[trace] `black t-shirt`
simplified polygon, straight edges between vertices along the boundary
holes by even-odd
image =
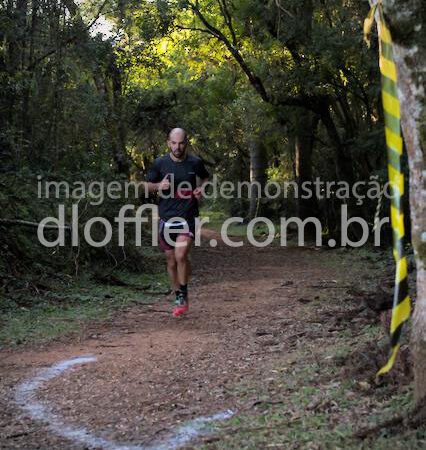
[[[148,172],[148,182],[159,183],[167,174],[173,190],[173,194],[169,191],[164,191],[164,197],[172,197],[163,199],[160,193],[159,212],[160,218],[166,221],[173,217],[180,217],[187,220],[192,220],[199,215],[197,199],[192,196],[192,191],[196,188],[197,176],[202,179],[208,178],[209,174],[206,169],[202,160],[195,156],[187,154],[185,160],[176,162],[168,154],[155,160]]]

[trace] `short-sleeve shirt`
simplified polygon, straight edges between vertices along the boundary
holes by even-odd
[[[197,176],[202,179],[208,178],[209,174],[204,165],[203,161],[196,156],[187,154],[185,160],[181,161],[174,161],[169,154],[156,159],[149,169],[148,174],[148,182],[158,183],[164,179],[167,175],[173,189],[173,194],[169,191],[164,192],[166,199],[160,195],[159,208],[159,214],[160,218],[166,221],[174,217],[179,217],[189,221],[199,216],[198,204],[198,200],[192,195],[192,191],[197,187]]]

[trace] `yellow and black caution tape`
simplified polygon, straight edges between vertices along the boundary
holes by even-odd
[[[393,46],[390,32],[385,23],[382,5],[382,0],[379,0],[371,9],[364,23],[364,37],[369,46],[368,36],[371,30],[377,10],[377,16],[379,40],[379,54],[382,88],[382,98],[385,121],[385,130],[388,160],[388,173],[392,196],[391,201],[391,223],[393,231],[393,250],[396,266],[395,286],[390,333],[391,333],[391,355],[386,365],[378,371],[378,376],[388,372],[393,366],[399,349],[402,330],[405,323],[410,318],[411,306],[408,293],[407,272],[407,261],[404,255],[404,217],[402,209],[404,190],[404,177],[401,171],[401,157],[403,149],[400,121],[400,105],[398,97],[397,78],[397,72],[393,54]]]

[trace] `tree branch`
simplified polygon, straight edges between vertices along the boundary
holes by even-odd
[[[235,32],[232,25],[232,18],[229,12],[229,10],[226,3],[226,0],[217,0],[221,11],[224,18],[225,22],[227,25],[232,37],[232,41],[234,46],[237,47],[237,40]]]
[[[282,6],[279,0],[275,0],[275,5],[276,3],[277,8],[285,13],[290,17],[294,19],[295,19],[295,16],[289,11],[283,7]]]
[[[313,98],[309,96],[305,96],[277,98],[272,98],[268,95],[261,79],[255,75],[238,50],[222,32],[209,22],[200,10],[198,6],[199,2],[192,3],[190,0],[185,0],[185,4],[189,7],[202,23],[205,27],[205,30],[201,29],[198,31],[208,32],[224,44],[248,78],[250,83],[265,102],[275,106],[292,106],[301,107],[312,111],[318,114],[319,110]]]
[[[102,12],[106,5],[108,0],[104,0],[97,13],[93,20],[87,25],[85,25],[80,15],[79,20],[81,26],[82,24],[85,34],[89,31],[97,21],[102,13]],[[50,56],[55,53],[59,49],[55,48],[48,51],[39,57],[29,65],[27,66],[26,70],[30,71],[34,69],[37,65]],[[62,45],[65,46],[69,44],[74,42],[78,37],[78,33],[75,33],[70,37],[63,42],[62,41]],[[70,6],[67,2],[66,6],[72,16],[74,16],[79,13],[76,11],[75,6]]]
[[[248,78],[250,83],[256,90],[264,101],[271,104],[271,100],[266,91],[260,78],[255,75],[251,70],[238,50],[221,31],[209,23],[198,7],[198,0],[194,4],[187,0],[185,2],[208,30],[219,40],[224,43],[226,47],[238,63]]]

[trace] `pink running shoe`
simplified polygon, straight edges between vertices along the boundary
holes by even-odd
[[[173,315],[174,317],[178,317],[187,312],[189,308],[188,301],[187,297],[182,293],[178,293],[176,300],[176,304],[173,311]]]

